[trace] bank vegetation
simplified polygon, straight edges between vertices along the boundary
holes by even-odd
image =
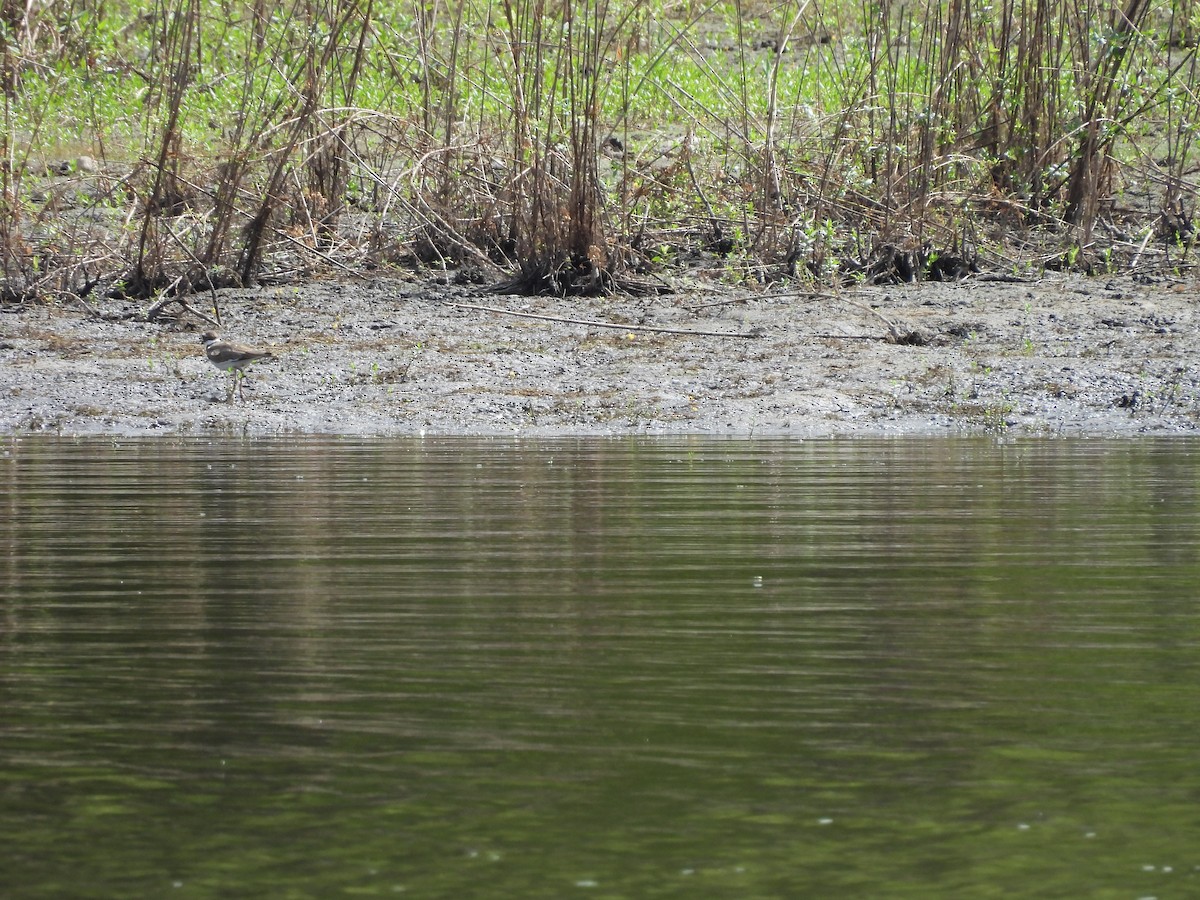
[[[107,297],[178,298],[219,287],[431,266],[508,291],[578,294],[664,289],[674,272],[742,283],[847,283],[1015,275],[1051,269],[1190,274],[1195,265],[1200,8],[1189,0],[932,0],[924,4],[877,0],[712,0],[422,0],[156,0],[148,7],[109,0],[1,0],[0,295],[7,304],[71,297],[100,312]]]

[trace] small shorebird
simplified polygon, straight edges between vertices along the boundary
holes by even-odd
[[[231,400],[235,384],[240,399],[244,400],[242,389],[243,369],[256,360],[274,357],[272,352],[222,340],[214,333],[210,331],[202,335],[201,342],[204,346],[207,359],[218,369],[222,371],[234,370],[234,383],[230,385],[229,398]]]

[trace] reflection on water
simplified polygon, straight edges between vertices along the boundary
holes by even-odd
[[[0,890],[5,897],[231,896],[602,897],[1124,897],[1200,895],[1196,746],[1200,707],[1200,473],[1196,442],[954,441],[729,442],[712,440],[517,442],[470,440],[185,442],[8,440],[0,460]]]

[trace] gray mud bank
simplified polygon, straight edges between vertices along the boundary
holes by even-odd
[[[1200,339],[1195,282],[1064,278],[1012,283],[975,281],[775,295],[693,284],[655,298],[548,299],[490,295],[475,289],[401,280],[343,281],[217,293],[223,337],[272,349],[277,356],[250,369],[242,399],[226,400],[230,376],[209,366],[198,336],[210,326],[182,310],[175,321],[139,322],[140,308],[104,306],[104,320],[72,306],[0,308],[0,432],[128,435],[162,433],[405,435],[432,434],[547,436],[647,434],[794,435],[917,435],[997,432],[1056,435],[1196,434],[1200,426]],[[197,307],[213,302],[211,295],[190,298]]]

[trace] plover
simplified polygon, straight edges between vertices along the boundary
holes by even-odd
[[[229,396],[231,399],[235,385],[240,399],[244,399],[242,392],[243,369],[256,360],[274,357],[272,352],[222,340],[214,333],[210,331],[202,335],[201,342],[204,346],[207,359],[218,369],[222,371],[234,370],[234,381],[230,387]]]

